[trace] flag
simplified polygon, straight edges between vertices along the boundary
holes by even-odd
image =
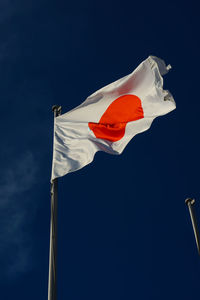
[[[175,109],[176,106],[173,98],[169,91],[163,89],[163,77],[172,66],[166,66],[164,61],[154,56],[149,56],[130,74],[106,86],[89,96],[81,105],[66,113],[55,118],[54,127],[54,143],[53,147],[52,180],[66,174],[80,169],[93,161],[96,151],[104,151],[111,154],[121,154],[123,150],[128,143],[135,135],[148,129],[155,118],[159,116],[164,115]]]

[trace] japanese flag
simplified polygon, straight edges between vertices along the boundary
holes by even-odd
[[[163,80],[162,75],[166,74],[171,67],[165,65],[164,61],[156,57],[150,56],[141,63],[132,73],[108,85],[97,91],[90,96],[79,106],[69,112],[55,118],[54,129],[53,161],[52,166],[52,175],[51,180],[71,172],[78,170],[93,161],[96,151],[104,151],[111,154],[120,154],[131,139],[137,134],[150,128],[152,122],[156,117],[164,115],[175,109],[176,106],[173,98],[169,91],[163,90]]]

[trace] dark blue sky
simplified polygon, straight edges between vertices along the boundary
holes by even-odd
[[[199,65],[199,9],[197,1],[92,1],[0,0],[0,60],[1,140],[0,161],[1,165],[0,192],[0,279],[1,299],[39,300],[47,299],[50,210],[50,175],[51,171],[53,116],[51,109],[53,104],[61,104],[63,113],[79,105],[90,94],[107,84],[131,72],[142,61],[152,54],[161,58],[172,65],[172,69],[165,79],[164,87],[170,90],[177,102],[177,109],[171,113],[155,120],[150,130],[136,136],[128,145],[122,155],[114,156],[98,152],[92,164],[76,172],[59,179],[58,244],[58,299],[82,300],[133,299],[142,300],[195,299],[199,294],[200,259],[197,253],[188,211],[184,201],[188,196],[197,198],[196,211],[200,219],[199,170],[200,143],[199,138]]]

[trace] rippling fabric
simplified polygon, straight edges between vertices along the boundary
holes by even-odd
[[[52,166],[52,175],[51,180],[69,173],[80,169],[93,161],[96,151],[104,151],[111,154],[120,154],[128,143],[135,135],[148,129],[155,118],[166,114],[175,109],[175,102],[169,91],[163,89],[163,80],[162,75],[165,75],[171,67],[165,65],[164,61],[156,57],[150,56],[141,63],[132,73],[108,85],[97,91],[90,96],[79,106],[69,112],[55,118],[54,129],[53,161]]]

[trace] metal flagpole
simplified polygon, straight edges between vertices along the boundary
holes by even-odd
[[[58,182],[57,178],[52,181],[51,186],[51,211],[50,232],[50,240],[49,261],[49,271],[48,292],[48,300],[57,300],[57,282],[56,278],[57,278],[56,274],[57,268],[57,211],[58,191]],[[54,123],[56,117],[61,114],[61,106],[53,105],[52,110],[54,113]]]
[[[185,201],[185,202],[188,207],[191,219],[193,229],[195,237],[197,247],[199,255],[200,255],[200,239],[197,223],[196,217],[195,215],[193,206],[195,202],[195,200],[190,198],[187,198]]]

